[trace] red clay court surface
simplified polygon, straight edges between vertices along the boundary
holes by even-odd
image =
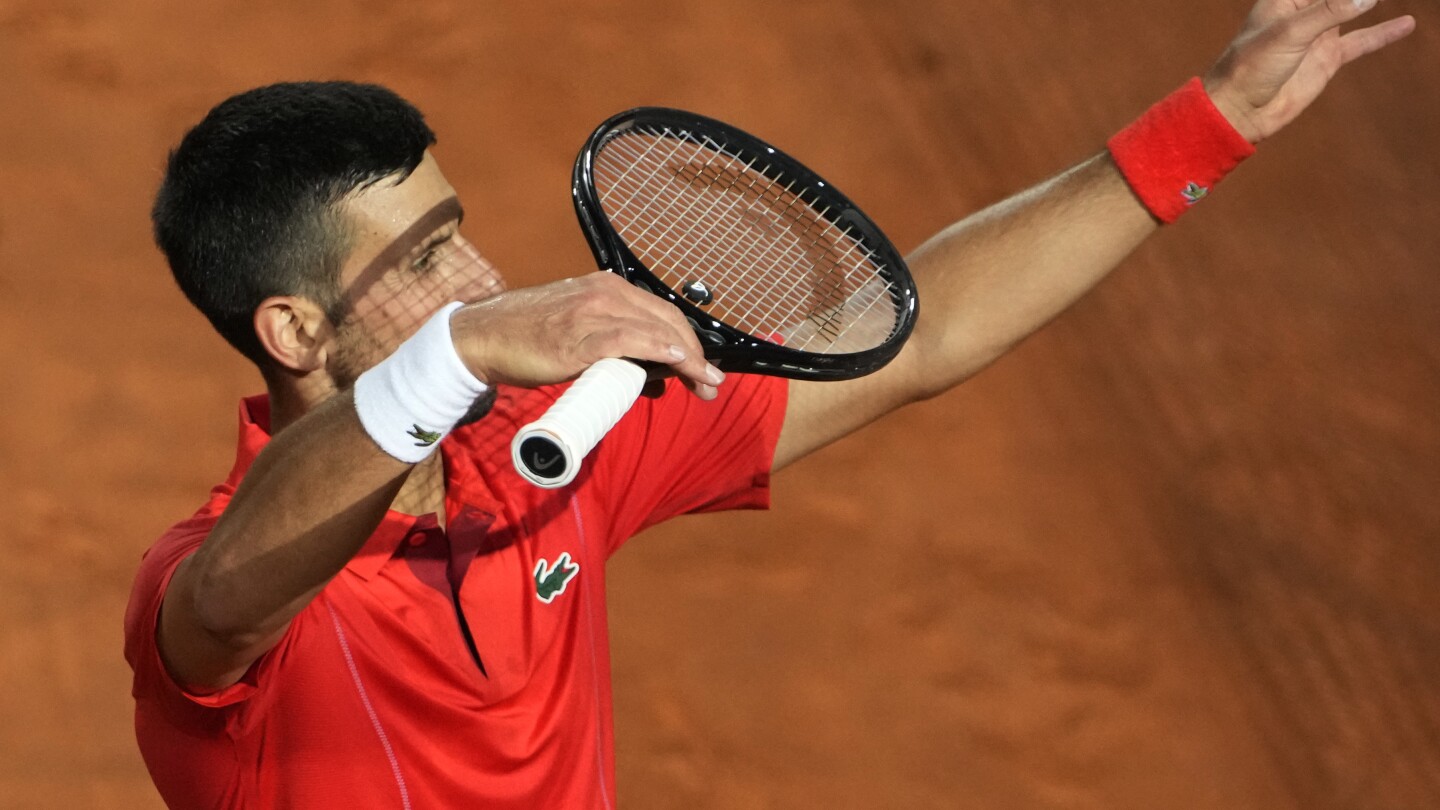
[[[1269,142],[1189,218],[1153,239],[1097,292],[962,390],[898,414],[782,474],[773,512],[680,520],[631,543],[611,573],[621,803],[628,808],[1431,808],[1440,806],[1440,325],[1440,22],[1433,1],[1390,0],[1380,14],[1416,13],[1421,29],[1407,41],[1352,67],[1299,123]],[[907,250],[940,227],[1095,152],[1113,130],[1210,62],[1240,24],[1247,2],[801,2],[482,4],[452,0],[181,3],[176,0],[0,0],[0,370],[9,387],[0,428],[0,513],[7,517],[0,588],[0,808],[159,808],[133,741],[120,618],[139,553],[229,470],[236,400],[259,382],[183,302],[148,239],[147,210],[167,148],[211,105],[232,92],[279,79],[344,77],[388,83],[421,105],[440,134],[439,160],[467,203],[466,232],[521,285],[591,270],[568,200],[569,162],[594,123],[637,103],[686,107],[747,127],[829,174]]]

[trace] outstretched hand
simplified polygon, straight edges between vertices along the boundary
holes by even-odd
[[[1217,107],[1236,129],[1254,144],[1285,127],[1315,100],[1344,64],[1402,39],[1415,29],[1415,19],[1407,15],[1342,34],[1339,28],[1373,9],[1380,0],[1258,0],[1241,31],[1204,78],[1204,86]]]

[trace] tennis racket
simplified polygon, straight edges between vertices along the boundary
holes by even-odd
[[[916,290],[905,263],[886,237],[847,197],[796,160],[759,139],[717,120],[674,109],[638,108],[610,117],[593,132],[578,155],[573,174],[573,197],[578,218],[599,267],[618,274],[679,308],[697,333],[708,360],[723,371],[773,375],[797,379],[846,380],[875,372],[896,356],[911,331],[919,308]],[[626,359],[605,359],[588,368],[541,418],[519,430],[512,443],[512,459],[523,477],[544,488],[562,487],[574,479],[583,459],[635,402],[648,375],[643,367]]]

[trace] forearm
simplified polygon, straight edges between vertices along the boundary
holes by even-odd
[[[268,624],[284,624],[275,614],[280,607],[321,586],[353,557],[380,521],[412,467],[382,452],[360,426],[350,393],[335,396],[282,432],[260,453],[215,530],[197,555],[200,585],[210,601],[199,610],[218,626],[231,625],[262,629]]]
[[[946,229],[915,252],[910,262],[919,282],[923,311],[906,360],[914,391],[921,396],[937,394],[976,372],[1066,308],[1097,283],[1158,226],[1105,152],[1068,172]],[[1377,1],[1302,3],[1259,0],[1241,32],[1202,80],[1211,113],[1218,112],[1225,135],[1194,102],[1181,101],[1167,110],[1158,129],[1142,130],[1141,142],[1168,150],[1145,156],[1140,165],[1156,160],[1172,167],[1178,150],[1200,155],[1198,168],[1213,181],[1242,156],[1230,140],[1238,132],[1240,142],[1258,143],[1288,124],[1315,99],[1343,64],[1399,40],[1414,30],[1414,19],[1406,16],[1340,34],[1339,27],[1365,14]],[[1204,133],[1205,145],[1189,142]]]
[[[921,307],[915,330],[900,355],[882,371],[850,382],[792,382],[786,416],[775,458],[776,470],[908,403],[942,393],[976,373],[1061,312],[1103,278],[1159,226],[1131,192],[1107,154],[1102,154],[952,225],[928,240],[906,260],[917,282]]]
[[[167,591],[159,628],[162,651],[175,676],[191,686],[223,686],[234,682],[252,661],[275,643],[296,616],[361,548],[387,510],[412,467],[382,452],[365,432],[356,414],[350,393],[333,396],[277,435],[257,458],[217,524],[199,550],[180,566]]]
[[[981,211],[939,232],[907,259],[921,292],[922,314],[903,356],[896,361],[910,382],[909,399],[935,395],[973,375],[1059,314],[1105,277],[1159,226],[1133,195],[1107,153],[1102,153],[1028,190]]]

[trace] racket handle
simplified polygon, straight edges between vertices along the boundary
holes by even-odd
[[[647,376],[646,371],[634,362],[616,358],[607,358],[596,362],[582,373],[568,390],[537,420],[521,428],[511,442],[512,460],[521,476],[540,487],[553,489],[564,486],[574,479],[584,458],[632,406],[639,396]]]

